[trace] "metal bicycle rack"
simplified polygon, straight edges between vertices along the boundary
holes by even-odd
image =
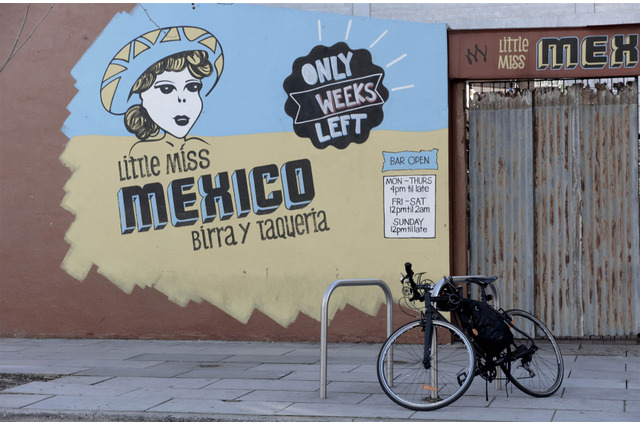
[[[384,291],[386,299],[387,309],[387,337],[389,337],[393,331],[393,301],[390,289],[385,282],[380,280],[362,279],[355,279],[353,280],[338,280],[333,282],[327,289],[324,295],[322,303],[321,320],[321,348],[320,399],[326,399],[327,373],[327,339],[328,317],[328,306],[331,295],[336,288],[346,286],[378,286]],[[390,372],[392,371],[392,357],[388,357],[387,361],[387,365]],[[390,374],[391,378],[394,375]]]

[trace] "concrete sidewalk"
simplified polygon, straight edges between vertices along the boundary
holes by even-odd
[[[432,412],[415,412],[396,405],[384,394],[377,381],[375,364],[380,344],[330,344],[328,351],[328,374],[327,399],[320,399],[320,345],[308,343],[279,343],[208,341],[21,339],[0,339],[0,373],[63,375],[55,380],[30,382],[0,392],[0,420],[64,420],[137,421],[141,420],[302,421],[571,421],[636,421],[640,419],[640,346],[634,341],[563,341],[561,346],[565,362],[565,377],[561,389],[552,397],[539,399],[528,396],[510,385],[509,394],[489,384],[489,401],[485,400],[485,381],[477,377],[465,395],[448,407]]]

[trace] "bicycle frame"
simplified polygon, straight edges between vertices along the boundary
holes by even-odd
[[[432,286],[416,284],[413,280],[413,272],[410,264],[406,264],[407,274],[404,278],[408,279],[414,294],[410,300],[425,301],[425,309],[421,313],[421,320],[424,332],[423,366],[427,369],[431,367],[435,352],[433,348],[435,342],[431,325],[434,319],[449,322],[432,304],[447,298],[438,296],[446,284],[467,283],[480,285],[482,302],[487,302],[486,287],[490,286],[497,306],[499,306],[499,293],[492,283],[481,285],[473,281],[482,280],[488,280],[492,278],[485,275],[445,276]],[[478,360],[483,360],[489,367],[487,371],[500,366],[508,368],[507,364],[531,354],[537,349],[534,339],[525,332],[510,322],[510,318],[497,307],[496,309],[501,313],[501,317],[520,333],[530,341],[532,346],[527,351],[520,353],[513,357],[509,356],[496,360],[487,359],[474,340],[472,340],[474,351]],[[420,296],[417,290],[424,290],[424,294]],[[438,387],[432,384],[433,389]]]

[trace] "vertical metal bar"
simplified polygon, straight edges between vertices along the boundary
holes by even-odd
[[[393,300],[389,289],[385,283],[385,287],[382,287],[385,292],[386,301],[387,307],[387,339],[393,332]],[[389,378],[388,382],[390,386],[393,386],[393,347],[389,347],[389,355],[387,358],[387,370]]]
[[[320,399],[326,399],[327,373],[327,340],[328,318],[328,306],[331,295],[336,288],[343,286],[377,286],[381,288],[385,294],[387,307],[387,339],[393,331],[393,300],[391,292],[386,283],[380,280],[362,279],[355,280],[338,280],[333,282],[326,290],[323,298],[321,310],[321,350]],[[390,377],[389,384],[392,385],[393,377],[392,352],[390,352],[387,361],[387,370]]]
[[[327,308],[333,287],[330,287],[325,293],[323,298],[321,312],[321,365],[320,384],[321,382],[320,391],[320,399],[326,399],[327,368],[327,323],[328,315]]]

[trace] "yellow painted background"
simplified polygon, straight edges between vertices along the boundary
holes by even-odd
[[[94,263],[100,273],[126,293],[131,293],[135,286],[153,286],[178,305],[184,306],[190,301],[206,300],[245,324],[255,308],[286,328],[301,312],[319,321],[322,297],[329,284],[338,279],[381,279],[389,285],[396,301],[401,295],[399,280],[405,261],[411,261],[416,271],[426,271],[434,281],[449,272],[449,233],[447,129],[430,132],[373,131],[365,144],[351,144],[342,151],[332,147],[318,151],[310,142],[291,133],[280,133],[208,138],[211,164],[207,170],[120,182],[118,163],[136,140],[126,137],[80,136],[70,140],[60,160],[74,172],[65,187],[66,195],[61,205],[75,214],[75,220],[65,236],[70,248],[61,266],[70,275],[82,281]],[[216,219],[204,227],[234,225],[251,223],[245,244],[193,251],[191,231],[200,229],[201,221],[192,226],[174,228],[170,223],[164,229],[121,235],[117,195],[121,187],[161,181],[165,189],[170,181],[183,177],[210,174],[245,169],[247,173],[254,167],[271,164],[281,167],[285,162],[308,158],[312,165],[315,199],[303,209],[288,211],[283,204],[272,214],[258,216],[252,213],[239,220],[235,215],[227,221]],[[436,175],[436,239],[384,239],[383,175]],[[257,221],[308,212],[312,209],[325,211],[330,230],[280,240],[261,241]],[[438,170],[382,172],[384,152],[432,150],[438,149]],[[365,288],[354,288],[347,291],[336,291],[332,297],[329,318],[348,303],[369,314],[375,314],[384,300],[382,293]],[[282,190],[280,180],[265,187],[273,190]]]

